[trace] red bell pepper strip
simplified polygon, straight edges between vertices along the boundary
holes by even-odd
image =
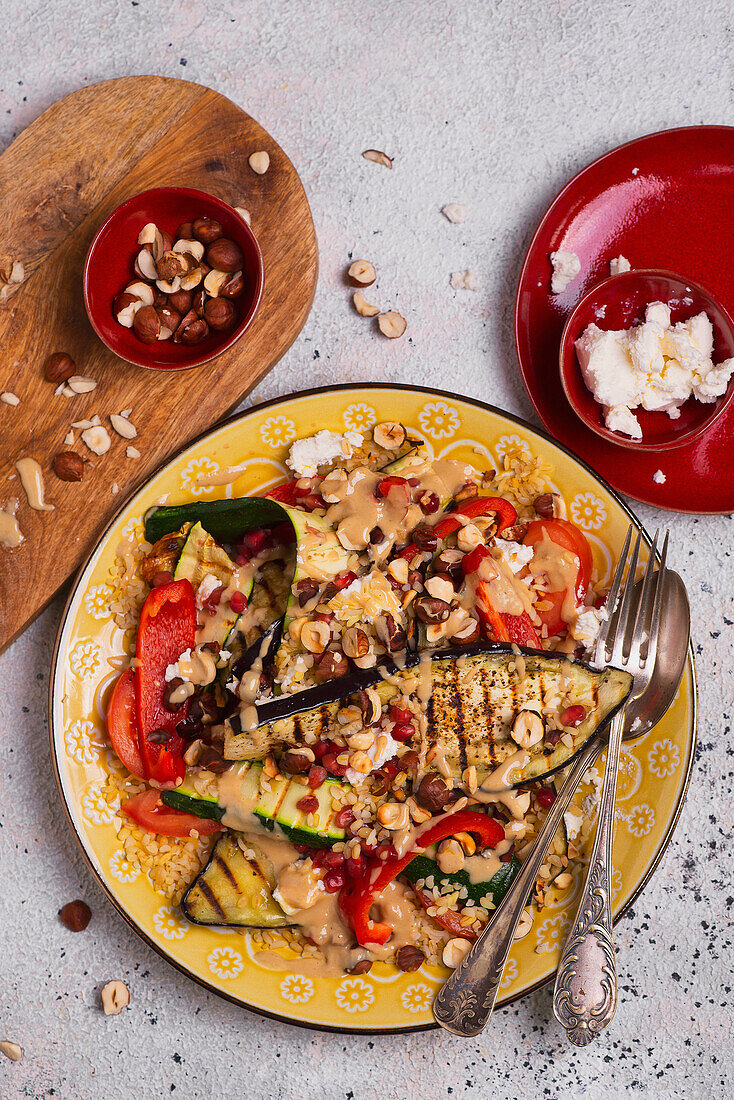
[[[514,524],[517,518],[517,513],[514,507],[503,498],[478,496],[460,504],[456,511],[443,517],[440,521],[433,526],[433,530],[439,539],[445,539],[462,527],[465,519],[475,519],[485,515],[495,513],[497,517],[497,533],[500,533]],[[401,558],[411,558],[421,550],[412,542],[396,555]]]
[[[499,822],[483,813],[468,810],[445,814],[430,828],[422,834],[416,847],[401,857],[384,861],[377,859],[370,860],[366,876],[354,883],[349,883],[340,891],[339,904],[342,912],[353,928],[357,941],[362,945],[369,943],[384,944],[392,933],[392,927],[386,923],[371,921],[369,915],[372,904],[385,888],[392,881],[405,869],[415,856],[417,849],[424,849],[459,832],[472,832],[479,836],[481,847],[496,847],[504,838],[504,828]]]
[[[296,491],[297,478],[290,481],[276,486],[262,494],[264,497],[289,506],[297,506]]]
[[[593,564],[591,548],[583,532],[571,522],[563,519],[538,519],[530,524],[523,540],[524,544],[533,547],[545,539],[557,545],[561,551],[570,551],[577,559],[579,564],[574,586],[574,597],[577,605],[583,605],[590,580]],[[566,624],[562,612],[567,593],[567,588],[545,592],[542,603],[551,605],[538,612],[539,617],[547,627],[549,635],[557,634],[565,628]]]
[[[183,579],[152,589],[141,610],[136,649],[136,681],[141,755],[147,777],[160,782],[174,782],[186,773],[183,758],[184,742],[175,728],[188,714],[188,700],[175,712],[169,711],[163,704],[166,668],[177,661],[181,653],[194,646],[196,638],[197,618],[194,592],[190,580]],[[165,730],[171,735],[164,744],[149,740],[147,735],[156,730]]]
[[[527,613],[523,612],[518,616],[503,612],[497,612],[492,602],[488,582],[480,577],[483,563],[492,559],[492,555],[486,546],[480,544],[462,559],[462,568],[465,575],[480,574],[476,590],[476,608],[486,639],[498,642],[512,643],[540,649],[540,639]],[[493,562],[492,567],[496,569]]]
[[[138,725],[135,673],[132,669],[127,669],[117,680],[114,686],[107,710],[107,729],[114,752],[131,774],[140,778],[145,778],[145,769],[140,750],[140,739]]]
[[[500,612],[500,618],[507,634],[507,641],[510,643],[537,649],[541,648],[541,640],[527,612],[523,612],[520,616]]]
[[[478,934],[470,928],[464,927],[461,922],[461,916],[459,912],[454,910],[448,910],[444,913],[436,914],[431,918],[454,935],[473,941],[478,938]],[[414,891],[425,910],[436,905],[435,899],[430,893],[413,886]]]
[[[218,822],[203,818],[165,806],[160,802],[160,791],[156,789],[147,789],[136,795],[121,806],[122,812],[147,831],[168,836],[189,837],[193,830],[200,835],[205,835],[220,831],[224,827]]]

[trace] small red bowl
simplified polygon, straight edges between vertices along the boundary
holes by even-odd
[[[721,415],[734,396],[734,377],[723,395],[710,405],[689,398],[680,408],[680,417],[673,420],[663,411],[633,410],[641,426],[643,438],[636,440],[608,429],[604,423],[602,406],[596,401],[586,386],[576,354],[575,342],[591,322],[605,330],[619,330],[644,321],[645,308],[651,302],[662,301],[670,307],[672,323],[685,320],[703,311],[709,316],[713,326],[715,363],[734,356],[734,322],[722,304],[700,285],[673,272],[653,269],[626,272],[610,277],[594,286],[578,303],[568,318],[562,334],[559,357],[561,382],[566,396],[575,413],[596,434],[622,447],[644,451],[666,450],[682,445],[703,434]]]
[[[84,301],[89,320],[98,336],[113,353],[130,363],[159,370],[180,370],[200,365],[211,360],[234,344],[251,324],[261,300],[264,277],[263,257],[257,241],[249,226],[233,208],[219,198],[198,190],[181,187],[163,187],[142,192],[123,202],[106,220],[95,235],[86,257],[83,276]],[[238,243],[244,254],[245,288],[241,296],[232,300],[237,312],[237,322],[228,332],[213,332],[200,344],[193,346],[177,344],[170,340],[144,345],[131,330],[119,324],[113,312],[113,300],[136,278],[132,265],[140,249],[136,239],[142,227],[150,221],[173,235],[180,224],[206,215],[220,222],[225,236]]]

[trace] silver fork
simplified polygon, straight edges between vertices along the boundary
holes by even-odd
[[[475,1036],[484,1029],[494,1007],[507,957],[513,944],[516,929],[548,849],[582,777],[596,761],[605,747],[606,739],[602,734],[592,739],[575,760],[530,852],[500,905],[477,942],[437,994],[433,1005],[434,1017],[447,1030],[460,1036]],[[625,599],[618,615],[614,612],[621,589],[633,530],[630,526],[620,557],[607,602],[611,617],[603,625],[603,635],[594,656],[604,653],[612,624],[621,623],[621,612],[626,607],[628,615],[631,596],[627,594],[632,587],[640,541],[639,534],[635,548],[635,560],[629,576],[630,583],[625,590]],[[645,677],[647,683],[654,664],[655,651],[648,648]],[[638,606],[650,598],[649,567]],[[657,533],[650,552],[649,566],[654,561]],[[661,587],[657,582],[655,597],[659,605]],[[620,728],[624,730],[624,716],[620,714]],[[633,685],[634,698],[639,693]]]
[[[567,1031],[569,1039],[577,1046],[586,1046],[608,1025],[615,1013],[617,997],[617,979],[612,931],[611,902],[612,849],[617,780],[625,721],[623,711],[613,718],[608,738],[606,766],[599,808],[597,828],[585,883],[574,922],[569,933],[557,972],[553,1000],[554,1015]],[[630,561],[621,603],[617,606],[632,528],[630,528],[608,600],[609,617],[599,635],[593,663],[600,666],[609,664],[632,673],[633,683],[627,705],[642,694],[648,686],[656,658],[664,577],[669,535],[666,531],[658,571],[654,569],[658,532],[651,547],[640,594],[635,607],[634,584],[641,538],[638,532]]]

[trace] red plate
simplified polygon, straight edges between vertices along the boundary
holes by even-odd
[[[525,385],[539,417],[553,435],[601,473],[617,490],[646,503],[681,512],[726,513],[734,511],[734,478],[731,474],[731,457],[734,450],[734,402],[703,436],[677,449],[658,453],[628,450],[598,437],[580,421],[567,401],[560,384],[558,358],[561,335],[567,316],[592,285],[608,276],[610,259],[622,253],[634,268],[670,268],[700,283],[734,313],[734,266],[728,245],[734,220],[734,127],[701,126],[654,133],[620,147],[586,167],[561,191],[542,220],[530,244],[521,273],[516,297],[515,335],[518,358]],[[562,248],[575,252],[581,260],[581,273],[562,295],[550,293],[550,252]],[[653,474],[660,468],[667,478],[662,486],[653,481]]]

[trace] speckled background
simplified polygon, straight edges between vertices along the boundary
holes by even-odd
[[[0,145],[4,146],[49,103],[80,86],[113,76],[152,72],[207,83],[240,103],[276,136],[300,172],[312,205],[321,251],[321,276],[313,312],[300,338],[255,396],[264,399],[301,387],[361,379],[394,380],[450,387],[534,419],[516,369],[511,333],[513,294],[522,254],[535,224],[557,189],[586,162],[621,142],[665,126],[734,122],[732,9],[726,0],[636,2],[375,0],[362,4],[339,0],[178,3],[49,0],[41,4],[6,4],[0,41]],[[52,606],[0,660],[0,929],[0,1033],[26,1048],[23,1062],[0,1061],[0,1098],[257,1097],[274,1100],[471,1097],[731,1097],[732,847],[732,518],[675,518],[672,558],[690,588],[701,700],[700,741],[691,791],[674,840],[655,877],[617,932],[621,993],[617,1017],[602,1038],[582,1052],[569,1047],[552,1017],[548,990],[499,1013],[479,1041],[462,1041],[442,1033],[369,1039],[302,1031],[243,1012],[200,990],[148,950],[122,922],[90,877],[61,812],[47,754],[46,682],[61,603]],[[372,297],[405,313],[409,328],[402,341],[387,342],[351,310],[341,276],[350,254],[372,258],[381,276]],[[78,895],[90,901],[94,921],[83,935],[69,934],[55,916],[60,905]],[[131,1009],[105,1019],[98,1007],[99,986],[118,976],[131,986]],[[467,267],[477,272],[478,292],[450,290],[449,273]],[[371,145],[395,155],[394,172],[363,161],[359,153]],[[468,205],[466,224],[451,226],[439,213],[450,200]],[[670,519],[641,507],[650,526]]]

